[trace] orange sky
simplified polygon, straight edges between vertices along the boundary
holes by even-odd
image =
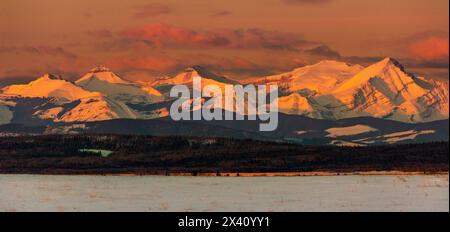
[[[334,59],[366,65],[382,57],[391,56],[401,60],[409,69],[433,78],[448,79],[449,0],[364,0],[192,0],[188,1],[172,0],[130,0],[126,1],[110,0],[42,0],[38,1],[20,0],[2,0],[0,4],[0,79],[10,81],[33,78],[47,72],[61,74],[70,79],[76,78],[94,66],[102,64],[131,79],[148,79],[165,74],[171,75],[190,65],[203,65],[237,79],[284,71],[324,59]]]

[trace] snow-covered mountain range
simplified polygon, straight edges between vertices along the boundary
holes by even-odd
[[[96,67],[74,82],[69,81],[57,76],[47,74],[27,84],[5,86],[0,91],[0,125],[13,124],[38,125],[65,122],[92,122],[116,119],[154,119],[168,116],[169,107],[173,99],[169,98],[170,87],[179,84],[191,84],[194,76],[202,77],[202,86],[213,84],[221,86],[232,84],[278,85],[280,91],[278,100],[280,112],[289,115],[295,115],[314,119],[337,120],[365,117],[370,117],[414,124],[449,119],[449,83],[412,75],[397,61],[389,57],[367,67],[336,61],[323,61],[316,64],[299,68],[289,72],[271,76],[254,78],[239,82],[216,74],[202,67],[190,67],[174,77],[169,77],[150,82],[135,82],[124,79],[105,67]]]
[[[333,61],[324,61],[317,64],[300,68],[290,72],[274,76],[265,77],[252,80],[253,83],[278,84],[282,89],[282,95],[279,99],[279,111],[289,114],[303,115],[313,118],[337,120],[341,119],[367,116],[411,123],[428,122],[437,120],[448,119],[449,113],[449,107],[448,82],[437,81],[415,76],[405,71],[404,67],[394,59],[387,58],[364,69],[362,66]]]

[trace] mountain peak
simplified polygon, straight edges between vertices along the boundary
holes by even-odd
[[[406,71],[399,61],[389,57],[388,57],[366,68],[352,78],[348,80],[337,88],[334,92],[336,93],[340,92],[349,91],[353,91],[360,88],[364,84],[368,83],[372,80],[376,79],[380,82],[384,82],[385,87],[389,88],[392,90],[396,90],[405,88],[405,84],[414,82],[414,76]]]
[[[96,80],[99,81],[106,82],[114,84],[129,84],[129,82],[123,79],[117,75],[108,68],[103,66],[99,66],[92,69],[86,74],[75,82],[78,84],[82,84],[88,81]]]
[[[199,65],[196,65],[188,67],[184,70],[187,71],[199,71],[203,70],[207,71],[208,70],[204,67]]]
[[[315,64],[313,64],[317,66],[322,65],[342,65],[351,66],[351,64],[348,64],[348,63],[335,60],[323,60],[319,62]]]
[[[385,58],[374,65],[385,66],[392,65],[398,68],[402,71],[405,72],[405,68],[404,67],[399,61],[395,59],[390,57],[387,57]]]
[[[206,68],[201,66],[196,65],[196,66],[189,67],[185,69],[185,72],[196,72],[201,76],[205,78],[209,78],[213,79],[218,78],[220,77],[216,74],[212,72]]]
[[[412,75],[406,72],[404,67],[399,61],[395,59],[390,57],[387,57],[382,60],[370,66],[365,69],[368,73],[369,74],[370,73],[374,75],[381,73],[389,72],[389,70],[393,70],[393,69],[397,68],[402,72],[403,72],[407,75],[412,76]]]
[[[90,73],[94,73],[109,72],[113,72],[110,69],[104,66],[98,66],[90,70]]]
[[[45,74],[39,78],[37,79],[41,79],[56,80],[63,80],[63,78],[61,76],[47,73],[48,74]]]
[[[273,85],[278,85],[284,94],[288,94],[306,90],[320,94],[329,92],[339,84],[352,77],[361,71],[363,67],[359,65],[354,65],[339,61],[333,60],[323,60],[323,61],[313,64],[297,68],[291,71],[275,75],[247,80],[245,83]]]
[[[332,73],[334,72],[345,71],[343,72],[349,71],[355,74],[357,72],[363,69],[364,68],[360,65],[356,65],[340,61],[334,60],[322,60],[320,62],[294,69],[293,72],[304,72],[307,70],[311,72],[320,72],[324,71]]]
[[[186,68],[184,72],[187,73],[196,72],[200,77],[209,79],[220,82],[233,84],[238,83],[225,77],[217,74],[202,66],[197,65],[190,67]]]
[[[180,85],[178,84],[192,84],[193,78],[197,76],[202,78],[202,80],[208,83],[213,83],[213,82],[217,83],[230,84],[238,84],[238,82],[219,75],[211,71],[204,67],[196,65],[198,66],[192,66],[185,69],[173,77],[163,77],[155,80],[152,83],[153,86]]]
[[[80,87],[69,81],[65,80],[58,76],[49,74],[46,74],[41,77],[37,79],[26,84],[12,85],[6,87],[2,89],[4,94],[8,94],[21,96],[26,97],[35,97],[54,98],[61,99],[65,101],[72,101],[88,97],[96,97],[101,95],[98,93],[87,91]]]

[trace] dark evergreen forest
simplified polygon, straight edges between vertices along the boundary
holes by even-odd
[[[211,173],[232,172],[311,172],[315,171],[334,172],[379,171],[417,171],[426,173],[439,172],[447,172],[449,167],[449,142],[358,147],[319,146],[223,138],[189,137],[163,137],[141,136],[101,135],[49,135],[43,136],[2,137],[0,141],[0,173],[62,174],[158,174],[183,172],[198,173],[207,172]],[[102,157],[99,152],[82,150],[89,149],[107,150],[113,152],[107,157]]]

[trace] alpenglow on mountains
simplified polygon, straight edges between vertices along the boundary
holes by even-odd
[[[403,66],[397,60],[387,58],[366,68],[359,65],[354,65],[333,61],[324,61],[317,64],[300,68],[288,73],[253,80],[254,83],[277,84],[284,90],[279,100],[280,111],[289,114],[304,115],[313,118],[328,119],[332,120],[367,116],[411,123],[427,122],[444,119],[448,119],[449,109],[448,82],[442,82],[415,76],[406,72]]]
[[[280,90],[279,105],[280,112],[305,116],[312,118],[333,120],[367,116],[411,123],[429,122],[437,120],[448,119],[449,109],[448,82],[437,81],[415,76],[406,72],[404,67],[394,59],[387,58],[366,68],[337,61],[324,61],[277,75],[246,80],[242,84],[259,84],[278,85]],[[47,74],[27,84],[6,86],[0,92],[1,124],[14,122],[14,116],[22,117],[16,107],[27,102],[40,101],[44,103],[33,107],[29,110],[30,116],[39,119],[68,122],[96,121],[121,118],[138,119],[148,119],[167,116],[168,108],[164,103],[172,100],[168,95],[170,87],[179,84],[191,85],[193,76],[202,76],[204,86],[208,84],[235,84],[239,82],[219,76],[201,67],[189,68],[174,77],[161,79],[148,83],[127,81],[105,67],[97,67],[73,83],[59,77]],[[153,108],[145,107],[153,104]]]
[[[359,120],[363,118],[372,118],[382,121],[404,123],[415,125],[449,119],[449,83],[412,75],[398,61],[387,58],[367,67],[329,60],[299,68],[286,73],[271,76],[249,79],[239,82],[216,74],[202,67],[190,67],[174,77],[163,78],[150,82],[132,82],[120,77],[106,67],[98,67],[90,71],[74,82],[69,81],[57,76],[47,74],[27,84],[5,86],[0,91],[0,125],[49,126],[60,123],[92,123],[118,119],[130,119],[149,120],[168,117],[170,106],[173,100],[169,96],[171,87],[178,84],[192,85],[192,78],[196,76],[202,77],[202,86],[213,84],[221,86],[228,84],[279,85],[279,112],[289,118],[294,117],[315,120],[317,125],[332,122]],[[296,137],[305,134],[309,131],[296,131]],[[348,125],[362,128],[369,125]],[[217,126],[222,122],[216,122]]]

